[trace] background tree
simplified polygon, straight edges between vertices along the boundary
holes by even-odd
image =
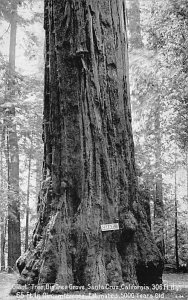
[[[131,91],[133,112],[134,136],[136,147],[136,160],[140,169],[140,174],[139,181],[147,183],[150,194],[151,203],[152,221],[152,228],[155,229],[154,224],[156,220],[154,217],[156,209],[154,204],[157,195],[154,182],[158,183],[158,191],[162,191],[160,199],[163,199],[164,213],[161,205],[158,206],[159,210],[164,221],[159,223],[166,226],[160,226],[162,235],[164,227],[169,240],[166,240],[165,255],[166,261],[175,263],[175,230],[174,232],[175,213],[174,192],[176,187],[176,197],[178,204],[178,227],[182,226],[185,221],[183,218],[185,187],[183,182],[180,183],[180,177],[184,176],[184,162],[185,156],[180,145],[180,135],[186,139],[186,121],[187,115],[185,109],[185,104],[186,86],[186,59],[185,52],[186,22],[182,17],[182,12],[186,12],[186,6],[184,1],[167,1],[163,2],[159,0],[147,3],[140,1],[140,15],[142,34],[144,37],[144,48],[140,51],[131,51]],[[174,179],[174,148],[178,149],[177,159],[178,161],[176,186]],[[178,237],[179,242],[178,247],[180,253],[185,244],[181,244],[180,233]],[[185,263],[185,256],[182,261],[180,257],[180,264]],[[139,65],[142,59],[142,66]],[[156,181],[157,177],[160,182]]]
[[[8,267],[11,271],[17,260],[21,254],[21,241],[20,230],[19,189],[19,157],[18,142],[17,135],[16,126],[14,122],[15,112],[15,107],[14,103],[15,91],[14,84],[15,86],[15,59],[16,43],[17,21],[17,2],[11,2],[10,5],[11,10],[10,25],[10,36],[9,59],[9,67],[7,81],[7,91],[5,97],[5,107],[6,111],[5,116],[5,127],[7,138],[7,149],[6,154],[7,158],[8,178]]]
[[[18,7],[16,1],[8,1],[1,3],[1,17],[0,21],[3,29],[0,41],[1,45],[0,81],[1,87],[0,102],[1,124],[1,144],[2,148],[1,159],[1,166],[3,166],[1,173],[2,200],[1,211],[2,218],[1,229],[1,237],[2,241],[1,246],[1,265],[3,269],[9,266],[11,270],[15,264],[16,259],[21,255],[21,242],[19,246],[19,251],[16,250],[17,245],[13,244],[15,238],[17,244],[21,238],[18,237],[20,230],[23,241],[25,234],[24,224],[22,220],[25,219],[26,196],[23,188],[26,184],[23,164],[24,158],[29,153],[26,148],[27,140],[26,136],[33,130],[35,150],[32,155],[33,161],[33,168],[31,168],[31,176],[30,195],[31,203],[33,206],[33,195],[36,200],[36,193],[31,187],[33,180],[32,178],[35,173],[35,160],[40,161],[42,152],[41,139],[41,125],[42,121],[41,117],[42,113],[42,75],[38,75],[39,72],[33,76],[25,76],[23,69],[18,73],[19,64],[20,48],[24,49],[23,38],[30,46],[30,51],[23,53],[22,59],[29,60],[27,67],[29,68],[32,61],[36,62],[35,50],[42,54],[42,40],[38,43],[38,33],[36,36],[33,31],[30,38],[30,32],[33,28],[35,24],[41,22],[40,15],[38,12],[36,19],[31,16],[35,15],[34,10],[37,6],[33,4],[32,10],[30,4],[25,0],[23,4],[20,0]],[[36,203],[33,210],[29,209],[31,216],[31,221],[36,215]],[[26,15],[30,14],[31,20],[23,18],[24,10],[30,8]],[[10,230],[9,235],[6,234],[7,220],[9,220]],[[18,224],[21,216],[21,229],[16,228],[14,222]],[[10,47],[8,47],[7,39],[10,35]],[[40,67],[39,59],[39,55],[37,54],[38,65],[37,69]],[[18,165],[18,149],[19,147],[20,160]],[[7,239],[9,240],[9,247],[5,247]],[[7,210],[9,207],[9,218],[7,218]],[[18,32],[17,41],[16,47],[16,32]],[[11,237],[14,228],[14,238]],[[34,126],[32,118],[36,120]],[[10,23],[13,17],[14,24]],[[19,55],[16,55],[16,48]],[[41,50],[38,49],[40,43]],[[30,231],[33,225],[30,221],[31,226]],[[7,263],[7,253],[9,258]],[[22,32],[19,31],[22,26]]]
[[[132,50],[139,49],[143,47],[143,44],[141,31],[140,12],[140,1],[138,0],[129,0],[127,1],[128,11],[128,21],[129,39],[129,49]]]

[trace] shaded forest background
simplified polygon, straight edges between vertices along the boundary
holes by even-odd
[[[151,211],[151,218],[150,222],[153,234],[159,247],[165,258],[166,265],[175,270],[185,269],[188,261],[188,223],[187,219],[188,205],[188,117],[187,109],[188,101],[187,81],[188,67],[187,57],[188,7],[186,0],[162,0],[128,0],[127,5],[129,42],[130,81],[133,127],[139,188],[139,192],[143,199],[149,199],[146,203],[149,218]],[[42,133],[43,87],[43,46],[44,42],[43,21],[43,1],[8,1],[0,2],[0,141],[1,145],[0,160],[0,191],[1,261],[1,270],[7,269],[12,270],[19,255],[27,249],[37,216],[37,200],[41,182],[41,174],[43,154]],[[16,234],[15,238],[20,242],[15,254],[11,246],[11,236]],[[20,231],[13,231],[20,223]]]

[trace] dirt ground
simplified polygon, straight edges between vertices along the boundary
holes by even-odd
[[[0,272],[0,300],[38,300],[36,299],[45,300],[60,300],[58,299],[71,300],[108,300],[112,299],[117,300],[147,299],[151,300],[162,299],[181,299],[188,300],[188,274],[163,274],[163,287],[159,285],[153,286],[153,288],[149,290],[142,290],[142,288],[137,289],[125,290],[121,290],[113,291],[109,290],[104,293],[94,292],[88,292],[84,294],[81,292],[71,293],[60,295],[53,295],[43,294],[43,296],[29,293],[26,295],[21,294],[21,293],[14,296],[10,296],[9,292],[16,282],[18,275],[16,274],[8,274],[5,272]]]

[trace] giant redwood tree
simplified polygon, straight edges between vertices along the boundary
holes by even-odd
[[[131,117],[129,93],[127,47],[125,9],[125,0],[45,0],[45,8],[44,23],[46,35],[45,76],[45,85],[43,133],[44,146],[43,184],[39,197],[38,208],[38,220],[30,246],[24,256],[20,257],[17,264],[21,275],[20,283],[52,283],[84,285],[90,284],[101,285],[108,283],[113,285],[117,285],[123,282],[146,284],[161,282],[162,262],[160,254],[152,238],[144,209],[137,197],[137,181],[135,173],[134,148],[131,125]],[[115,222],[119,222],[120,230],[101,232],[101,225]]]

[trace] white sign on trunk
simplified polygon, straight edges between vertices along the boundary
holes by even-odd
[[[119,223],[113,223],[111,224],[102,224],[101,226],[101,230],[104,231],[119,230]]]

